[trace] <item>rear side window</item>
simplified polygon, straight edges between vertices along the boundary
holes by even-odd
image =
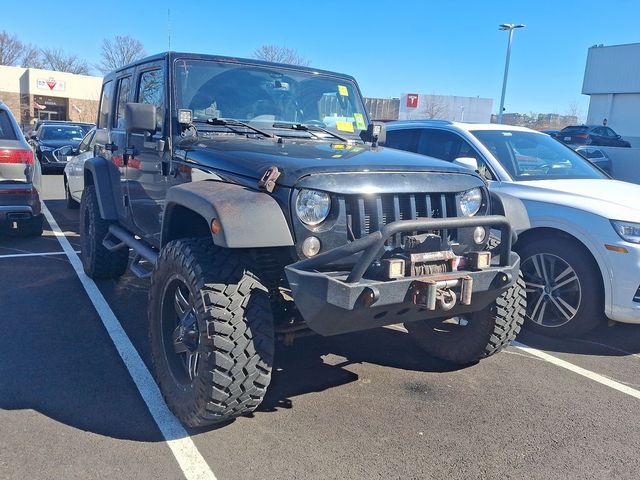
[[[587,131],[589,127],[583,126],[567,126],[560,131],[563,133],[582,133]]]
[[[421,154],[448,161],[452,161],[456,158],[459,148],[462,139],[457,135],[450,132],[439,130],[424,130],[420,138],[417,151]]]
[[[125,77],[120,79],[118,83],[117,106],[116,114],[114,118],[113,126],[116,128],[124,128],[124,115],[125,105],[129,100],[130,93],[131,89],[131,77]]]
[[[16,134],[12,125],[8,112],[4,110],[0,110],[0,140],[17,140]]]
[[[164,116],[164,77],[162,69],[141,72],[140,76],[138,94],[138,102],[155,105],[156,107],[158,129],[162,131]]]
[[[113,82],[109,81],[104,84],[100,104],[100,110],[97,128],[107,128],[109,124],[109,120],[111,112],[112,104]]]
[[[391,148],[402,150],[416,152],[416,141],[419,130],[415,129],[400,129],[386,132],[385,146]]]

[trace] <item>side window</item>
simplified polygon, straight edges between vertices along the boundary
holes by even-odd
[[[125,104],[130,101],[129,98],[131,87],[131,77],[124,77],[119,80],[118,83],[117,106],[116,113],[113,120],[113,127],[118,128],[124,128],[124,114]]]
[[[164,78],[163,71],[159,69],[157,70],[145,71],[140,74],[139,81],[138,96],[137,101],[140,103],[152,104],[156,106],[158,129],[162,131],[164,116]]]
[[[80,144],[79,143],[78,149],[78,153],[82,153],[87,151],[90,149],[93,142],[94,134],[93,130],[85,136]]]
[[[398,129],[400,130],[386,131],[386,137],[385,146],[391,148],[408,151],[416,152],[416,140],[419,130],[415,129]]]
[[[421,133],[418,143],[418,153],[447,161],[453,161],[457,156],[460,144],[462,140],[459,136],[453,133],[441,130],[432,130],[425,129]]]
[[[607,136],[612,137],[616,137],[617,135],[613,130],[609,128],[605,128],[605,129]]]
[[[490,169],[484,160],[473,147],[473,146],[463,139],[462,138],[458,154],[454,157],[458,158],[462,157],[475,158],[478,164],[478,172],[485,178],[489,180],[495,180],[494,176]]]
[[[607,135],[606,134],[603,128],[599,127],[598,128],[594,128],[592,131],[593,134],[601,136]]]
[[[109,119],[111,114],[113,95],[112,97],[113,89],[113,82],[108,80],[103,86],[102,94],[99,109],[98,128],[107,128],[109,124]]]

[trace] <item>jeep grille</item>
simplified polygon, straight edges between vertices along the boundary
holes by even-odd
[[[405,220],[421,218],[438,218],[455,217],[457,210],[454,192],[445,194],[386,194],[359,196],[351,195],[344,197],[347,222],[355,239],[360,238],[370,233],[378,230],[383,226],[398,220]],[[425,232],[407,232],[402,234],[398,234],[388,241],[388,246],[398,247],[404,244],[404,236]],[[455,239],[455,232],[439,231],[430,233],[440,234],[451,241]]]

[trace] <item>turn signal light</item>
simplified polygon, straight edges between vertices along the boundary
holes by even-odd
[[[0,163],[11,164],[34,164],[34,156],[32,150],[14,150],[4,149],[0,151]]]

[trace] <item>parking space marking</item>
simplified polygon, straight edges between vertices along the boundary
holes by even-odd
[[[585,377],[591,380],[640,400],[640,390],[636,389],[617,381],[578,366],[549,354],[543,351],[534,348],[517,341],[513,341],[511,345],[527,353],[532,356]],[[387,328],[407,333],[409,332],[403,326],[395,324],[396,325],[388,325]]]
[[[601,384],[618,391],[624,393],[637,399],[640,399],[640,391],[604,376],[583,368],[539,350],[516,341],[513,341],[512,345],[534,356],[544,360],[559,367],[566,369]]]
[[[66,252],[62,251],[63,252],[50,252],[34,253],[30,253],[10,254],[0,255],[0,259],[7,258],[33,257],[38,256],[45,256],[62,255],[66,255]],[[76,254],[81,252],[78,250],[71,250]]]
[[[43,212],[51,228],[96,310],[102,322],[152,416],[185,476],[189,480],[216,480],[215,475],[196,447],[191,438],[177,418],[171,413],[163,398],[152,376],[104,297],[93,280],[85,274],[80,260],[78,256],[47,207],[43,205]]]

